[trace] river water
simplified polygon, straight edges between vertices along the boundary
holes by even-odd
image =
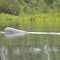
[[[60,35],[56,35],[52,34],[54,35],[48,34],[49,35],[45,34],[47,35],[43,34],[43,36],[41,33],[41,35],[38,33],[37,35],[35,34],[30,34],[19,37],[11,38],[7,38],[3,35],[5,34],[0,34],[0,60],[60,60]],[[41,22],[38,23],[33,21],[34,22],[29,23],[31,22],[24,21],[24,24],[23,22],[19,23],[20,25],[15,27],[16,28],[26,31],[36,32],[57,32],[60,30],[56,28],[55,25],[56,24],[51,24],[51,26],[49,25],[48,27],[46,23],[48,22],[45,23],[44,21],[45,24],[43,26]],[[14,26],[13,24],[9,26],[12,26],[13,25],[14,28],[15,24]]]
[[[32,35],[27,35],[22,37],[18,37],[17,39],[17,37],[12,39],[13,38],[9,39],[11,38],[7,38],[3,35],[5,34],[0,34],[0,60],[60,60],[60,36],[56,35],[34,35],[30,34]]]

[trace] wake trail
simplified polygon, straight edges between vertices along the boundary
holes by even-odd
[[[39,34],[44,35],[42,34],[47,35],[60,35],[60,33],[58,32],[27,32],[30,34]]]

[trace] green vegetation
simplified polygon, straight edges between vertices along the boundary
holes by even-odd
[[[15,15],[19,15],[23,13],[30,14],[44,13],[60,13],[60,0],[1,0],[0,3],[0,13],[6,13]]]

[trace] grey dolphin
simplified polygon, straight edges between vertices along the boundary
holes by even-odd
[[[5,31],[0,33],[4,33],[5,36],[8,37],[12,38],[13,37],[23,36],[27,34],[37,34],[35,35],[39,34],[42,35],[40,34],[45,35],[60,35],[60,32],[30,32],[22,30],[17,29],[10,27],[8,27],[3,30]]]

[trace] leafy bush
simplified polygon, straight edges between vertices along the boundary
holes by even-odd
[[[10,14],[19,15],[20,9],[20,7],[18,1],[12,0],[1,0],[0,3],[0,13],[9,13]]]

